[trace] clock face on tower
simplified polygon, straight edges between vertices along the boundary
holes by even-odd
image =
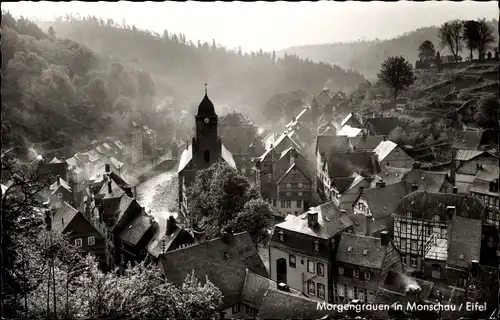
[[[207,125],[209,122],[209,118],[205,118],[204,121]]]

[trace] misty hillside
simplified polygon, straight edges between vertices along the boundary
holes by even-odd
[[[77,19],[69,16],[50,23],[39,23],[45,30],[52,25],[57,36],[61,38],[68,38],[83,44],[102,56],[118,59],[123,63],[143,69],[153,74],[159,86],[167,86],[173,90],[175,97],[183,103],[182,108],[191,107],[198,102],[203,92],[203,83],[208,82],[211,97],[217,105],[230,105],[232,109],[238,109],[249,112],[262,107],[272,95],[278,92],[287,92],[297,89],[302,89],[315,93],[327,84],[334,90],[350,87],[366,80],[359,73],[342,69],[325,63],[315,63],[288,56],[277,60],[274,54],[260,51],[248,54],[228,50],[213,43],[194,43],[181,34],[169,34],[167,30],[161,35],[153,32],[138,29],[133,26],[121,25],[111,20],[104,21],[91,17]]]
[[[418,29],[393,39],[387,40],[368,41],[349,43],[339,43],[301,46],[291,47],[277,53],[279,57],[285,53],[297,55],[302,58],[307,58],[313,61],[321,61],[341,66],[343,68],[357,70],[365,76],[370,79],[374,78],[379,70],[383,60],[389,56],[397,56],[401,55],[414,64],[418,57],[418,48],[421,43],[426,40],[430,40],[436,47],[442,55],[452,54],[448,49],[439,47],[438,26],[432,26]],[[494,29],[494,34],[498,36],[498,21],[494,20],[491,22]]]

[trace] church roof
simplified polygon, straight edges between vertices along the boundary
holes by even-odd
[[[207,94],[206,93],[198,108],[197,117],[205,117],[216,116],[215,110],[214,106],[212,102],[209,98]]]
[[[184,170],[186,166],[190,163],[193,157],[193,152],[192,145],[189,145],[189,147],[183,151],[183,152],[180,159],[177,173],[179,173]],[[221,156],[224,161],[232,168],[236,168],[236,164],[232,155],[230,151],[221,143]]]

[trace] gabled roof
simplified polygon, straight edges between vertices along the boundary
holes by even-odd
[[[343,232],[341,236],[337,249],[335,260],[340,262],[368,268],[381,269],[387,249],[387,247],[382,246],[380,238],[347,233]]]
[[[354,148],[356,150],[360,149],[361,150],[373,150],[384,140],[384,136],[380,135],[367,135],[363,134],[361,135],[357,135],[359,136],[349,138],[350,143]]]
[[[122,240],[134,246],[138,244],[138,243],[143,237],[148,230],[152,227],[153,223],[153,218],[146,215],[145,213],[141,212],[133,221],[120,232],[119,237]]]
[[[74,167],[78,168],[79,166],[79,160],[76,159],[76,157],[72,157],[68,159],[67,158],[66,162],[71,170],[72,167]]]
[[[319,107],[323,107],[330,102],[330,101],[333,97],[327,88],[324,88],[315,98],[315,99]]]
[[[328,167],[328,173],[331,178],[336,178],[351,177],[354,172],[361,170],[365,172],[372,173],[377,172],[373,159],[374,152],[332,152],[326,156],[325,162]]]
[[[344,136],[336,136],[318,135],[316,141],[316,153],[321,153],[319,154],[327,153],[332,151],[343,152],[351,150],[349,143],[348,137]]]
[[[304,108],[293,120],[286,124],[286,128],[290,129],[294,130],[293,129],[299,122],[308,109],[309,108]]]
[[[236,168],[236,164],[230,151],[222,144],[221,145],[221,155],[223,160],[227,162],[230,167],[235,168]]]
[[[424,190],[428,192],[435,193],[439,193],[447,179],[449,178],[447,172],[428,171],[417,169],[412,169],[404,174],[403,180],[407,182],[410,185],[416,184],[418,186],[418,190]]]
[[[109,160],[112,165],[116,168],[119,169],[124,166],[124,163],[120,161],[113,157],[110,157]]]
[[[456,133],[455,137],[453,139],[453,143],[452,147],[456,149],[471,150],[478,150],[481,143],[482,138],[483,134],[483,131],[461,131]]]
[[[356,119],[355,115],[351,112],[343,119],[341,123],[341,127],[343,127],[346,125],[348,125],[355,128],[362,128],[362,126],[360,122]]]
[[[63,163],[65,162],[58,159],[59,158],[54,157],[49,163],[52,164]]]
[[[126,146],[119,140],[114,140],[113,142],[122,152],[126,151]]]
[[[165,252],[169,250],[171,246],[178,237],[187,237],[191,239],[194,244],[194,238],[188,231],[181,227],[177,226],[174,232],[170,235],[166,235],[166,224],[159,224],[159,227],[157,233],[153,239],[149,243],[147,248],[149,253],[157,259],[162,253],[164,248]],[[162,242],[165,241],[165,243]]]
[[[285,221],[276,225],[277,229],[287,230],[307,235],[324,239],[328,239],[351,226],[353,224],[346,214],[342,213],[338,207],[331,202],[329,202],[313,208],[310,208],[308,212],[318,212],[318,224],[315,228],[308,227],[307,212],[306,212],[298,216],[288,215],[285,219]]]
[[[349,219],[353,222],[354,235],[355,234],[366,235],[367,221],[368,218],[365,215],[361,214],[357,214],[352,213],[348,214]],[[387,229],[387,226],[371,218],[370,225],[370,230],[372,234],[382,231]]]
[[[398,145],[392,141],[386,140],[387,141],[382,141],[374,150],[374,152],[377,158],[378,162],[382,162]]]
[[[120,198],[116,198],[105,200],[103,217],[105,222],[108,227],[113,230],[117,225],[128,210],[134,210],[141,211],[139,205],[135,199],[129,197],[124,193]]]
[[[192,153],[192,145],[188,145],[190,146],[186,149],[184,149],[181,155],[178,167],[177,173],[179,173],[189,164],[192,159],[193,154]]]
[[[288,132],[284,132],[275,142],[275,144],[273,144],[272,148],[269,149],[260,156],[260,161],[264,161],[271,152],[273,150],[276,148],[283,142],[287,139],[291,142],[296,149],[299,150],[301,149],[300,145],[288,136]]]
[[[387,185],[391,184],[396,183],[403,180],[405,174],[415,169],[407,168],[401,168],[386,166],[384,166],[381,170],[374,178],[370,186],[370,188],[371,188],[375,187],[377,182],[381,180],[383,180]]]
[[[281,183],[281,182],[293,169],[297,169],[298,170],[311,182],[311,177],[307,172],[304,168],[304,170],[300,168],[300,166],[296,163],[292,163],[288,169],[283,175],[277,182],[277,184]]]
[[[2,195],[4,195],[8,188],[8,187],[2,184],[1,185],[1,189]]]
[[[161,262],[164,273],[168,281],[176,285],[182,285],[186,276],[194,272],[197,278],[203,282],[207,278],[223,293],[223,309],[241,301],[241,294],[246,275],[246,268],[262,276],[267,277],[267,271],[248,233],[236,233],[229,241],[219,238],[207,241],[203,243],[180,249],[171,251],[161,255]]]
[[[451,223],[450,238],[448,246],[448,251],[447,266],[452,266],[464,268],[468,268],[471,261],[475,260],[479,261],[480,256],[481,244],[482,220],[472,219],[456,216]]]
[[[52,195],[53,194],[61,187],[68,191],[68,192],[72,192],[72,189],[64,179],[60,178],[59,179],[59,180],[55,182],[50,186],[50,190],[52,191]]]
[[[79,211],[66,202],[63,202],[61,207],[57,210],[52,218],[52,230],[57,232],[64,233],[67,227],[79,213]]]
[[[475,180],[480,180],[488,182],[494,181],[499,178],[500,174],[500,168],[499,166],[489,165],[482,165],[480,169],[476,172]]]
[[[394,213],[401,201],[410,191],[406,182],[401,180],[400,182],[388,185],[384,187],[377,187],[363,190],[362,196],[367,202],[369,208],[375,220],[382,221],[390,216]]]
[[[412,219],[419,219],[432,220],[434,215],[440,215],[441,221],[445,221],[449,220],[446,211],[448,206],[455,206],[456,210],[456,216],[473,218],[474,219],[482,220],[484,211],[484,207],[480,200],[470,196],[445,193],[432,193],[424,191],[416,191],[404,197],[396,210],[396,214],[404,216],[408,212],[412,212]]]
[[[388,135],[392,131],[399,126],[404,127],[398,117],[376,117],[374,118],[370,118],[365,121],[365,126],[367,129],[370,128],[372,132],[372,134],[377,135]]]
[[[498,156],[495,152],[495,150],[486,151],[478,150],[457,150],[455,160],[464,161],[468,161],[473,159],[483,154],[487,154],[492,156],[498,158]]]
[[[362,131],[362,129],[360,128],[356,128],[349,125],[343,125],[339,131],[337,132],[337,136],[342,136],[355,137],[359,135]]]

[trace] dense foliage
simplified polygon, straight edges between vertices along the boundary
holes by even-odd
[[[229,227],[236,232],[247,230],[255,244],[265,243],[269,235],[268,230],[272,216],[271,210],[268,204],[260,199],[258,193],[238,171],[230,167],[225,163],[219,162],[197,173],[195,180],[188,190],[188,201],[190,220],[206,231],[207,238],[214,238],[220,236],[223,229]]]
[[[156,129],[170,128],[153,108],[156,86],[150,74],[141,70],[102,58],[90,49],[79,43],[66,39],[62,40],[52,28],[48,34],[44,32],[34,23],[21,17],[16,20],[8,13],[2,12],[2,69],[3,117],[2,126],[4,131],[2,137],[4,145],[17,147],[17,152],[34,143],[40,150],[59,150],[63,157],[72,154],[72,147],[77,147],[101,136],[126,132],[132,119]]]
[[[404,57],[400,56],[398,57],[390,57],[385,60],[381,67],[380,73],[378,75],[379,80],[390,87],[393,91],[394,100],[396,100],[399,92],[408,87],[415,81],[415,76],[413,72],[413,67]]]
[[[69,238],[51,229],[50,212],[45,220],[41,210],[40,187],[43,187],[37,179],[36,168],[21,166],[11,158],[2,157],[3,169],[8,170],[14,182],[2,196],[2,305],[0,309],[5,317],[11,319],[96,319],[100,318],[125,319],[213,319],[218,318],[217,311],[222,302],[222,294],[208,279],[202,285],[193,274],[187,276],[182,286],[177,287],[165,281],[157,267],[143,264],[128,267],[123,277],[114,272],[104,273],[99,270],[97,260],[91,255],[85,255],[69,242]]]
[[[261,51],[245,53],[236,48],[225,48],[214,41],[210,44],[190,41],[184,35],[171,33],[166,30],[162,34],[137,28],[124,23],[120,24],[111,20],[104,21],[93,17],[80,18],[68,16],[43,26],[53,26],[57,35],[80,42],[104,56],[115,57],[128,64],[138,66],[154,75],[159,86],[171,87],[176,97],[183,103],[178,106],[184,108],[193,100],[199,102],[203,89],[203,84],[207,81],[209,94],[216,105],[227,104],[239,111],[252,113],[252,108],[256,115],[268,99],[276,92],[288,92],[299,88],[312,92],[328,83],[333,90],[346,86],[350,87],[364,81],[364,77],[357,72],[324,63],[316,63],[290,55],[279,58],[274,53]]]

